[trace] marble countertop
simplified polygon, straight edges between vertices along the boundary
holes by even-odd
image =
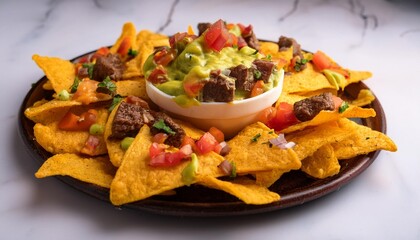
[[[0,239],[233,239],[396,239],[420,239],[420,154],[419,150],[420,118],[419,108],[420,70],[420,4],[416,1],[367,0],[265,1],[252,0],[198,1],[189,0],[157,1],[128,1],[94,0],[90,1],[50,0],[30,1],[0,1],[0,64],[2,71],[0,126],[1,131],[0,144]],[[252,23],[259,38],[275,40],[281,35],[295,37],[305,49],[314,51],[320,49],[328,53],[342,65],[352,69],[372,71],[374,76],[366,82],[380,100],[385,111],[387,120],[387,133],[400,148],[396,153],[382,152],[372,165],[352,182],[339,190],[322,198],[300,206],[265,214],[240,217],[196,219],[159,216],[131,210],[117,210],[109,204],[90,197],[62,183],[55,178],[36,180],[34,174],[38,166],[26,151],[18,133],[18,109],[31,85],[44,75],[30,58],[35,53],[69,59],[102,46],[112,44],[119,34],[123,23],[130,20],[140,29],[148,29],[167,34],[185,30],[187,25],[205,21],[214,21],[220,18],[230,22]]]

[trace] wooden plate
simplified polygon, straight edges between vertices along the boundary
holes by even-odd
[[[206,217],[244,215],[274,211],[302,204],[329,194],[342,187],[363,172],[377,157],[380,151],[376,151],[344,161],[340,161],[341,169],[340,174],[324,179],[312,179],[300,171],[292,171],[283,175],[276,183],[271,186],[270,190],[276,192],[281,195],[281,200],[272,204],[262,205],[247,205],[227,193],[199,186],[184,187],[177,189],[177,194],[173,196],[154,196],[144,200],[125,205],[121,208],[130,208],[143,211],[165,215]],[[41,165],[51,154],[46,151],[35,141],[33,129],[34,123],[25,117],[23,113],[25,109],[33,105],[33,103],[47,96],[51,96],[51,91],[45,91],[41,86],[48,80],[45,76],[36,82],[26,96],[20,108],[19,115],[19,133],[24,141],[26,147],[32,157]],[[113,207],[109,201],[109,190],[68,177],[62,176],[56,176],[64,183],[96,198],[110,203],[110,207]],[[355,119],[356,121],[373,129],[385,133],[386,129],[386,121],[384,113],[378,98],[369,106],[377,112],[376,117],[365,119]],[[369,89],[364,83],[355,83],[345,88],[344,96],[351,98],[355,98],[361,89]],[[75,61],[86,54],[71,60]]]

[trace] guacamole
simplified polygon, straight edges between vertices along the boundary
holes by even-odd
[[[211,27],[199,36],[190,35],[186,33],[178,33],[171,38],[171,48],[165,47],[158,50],[148,58],[144,66],[145,78],[153,83],[159,89],[167,94],[175,97],[175,101],[183,106],[187,106],[197,104],[200,102],[229,102],[235,100],[239,100],[255,96],[253,90],[256,86],[258,81],[263,81],[258,84],[260,94],[276,86],[279,80],[279,75],[274,63],[265,58],[259,51],[247,45],[225,45],[218,51],[213,49],[206,35],[211,33]],[[237,28],[233,28],[228,32],[230,37],[241,38],[240,32]]]

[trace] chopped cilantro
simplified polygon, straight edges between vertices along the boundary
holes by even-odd
[[[102,92],[106,93],[111,94],[115,93],[116,89],[116,87],[115,83],[111,81],[111,80],[108,75],[102,82],[98,83],[98,88],[103,88],[98,90],[101,92]]]
[[[255,69],[254,71],[254,75],[255,79],[260,79],[262,75],[262,74],[259,70]]]
[[[304,69],[302,67],[308,62],[310,61],[307,59],[298,59],[295,63],[294,70],[298,72],[302,70]]]
[[[131,48],[128,50],[128,55],[132,57],[136,57],[138,55],[138,51],[134,50]]]
[[[232,161],[230,161],[230,163],[232,167],[231,173],[230,176],[231,178],[235,178],[237,175],[236,167],[236,163]]]
[[[256,55],[259,51],[258,50],[254,50],[256,51],[252,53],[252,55]]]
[[[108,108],[108,112],[109,111],[111,112],[115,107],[117,105],[121,102],[123,98],[122,96],[117,94],[117,95],[114,96],[112,100],[111,106]]]
[[[153,124],[153,127],[157,129],[162,130],[167,133],[171,135],[175,135],[176,134],[170,127],[166,125],[163,119],[159,119],[158,121]]]
[[[92,80],[93,73],[93,69],[95,64],[93,63],[85,63],[81,66],[84,68],[87,68],[88,74],[90,79],[91,78]]]
[[[251,142],[257,142],[260,137],[261,137],[261,133],[259,133],[255,135],[251,140]]]
[[[75,77],[74,81],[71,87],[70,88],[71,93],[75,93],[77,91],[80,81],[81,80],[77,77]]]
[[[266,57],[267,60],[271,61],[272,57],[271,53],[270,55],[269,53]]]
[[[339,113],[342,113],[349,108],[349,106],[347,102],[343,101],[338,110]]]

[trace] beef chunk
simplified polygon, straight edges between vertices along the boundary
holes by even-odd
[[[176,147],[180,147],[185,136],[186,135],[184,130],[175,122],[169,116],[162,112],[155,112],[153,113],[154,119],[150,124],[151,128],[151,132],[153,136],[154,135],[161,132],[168,134],[168,138],[166,139],[164,143],[168,145]],[[160,129],[153,127],[153,124],[159,121],[159,120],[163,120],[163,121],[167,127],[168,126],[173,132],[176,132],[173,134],[169,134],[166,132]]]
[[[198,23],[197,27],[199,32],[198,36],[199,34],[199,36],[203,34],[212,24],[207,22],[208,23]]]
[[[212,71],[210,74],[210,78],[205,84],[202,91],[202,97],[204,102],[229,102],[233,101],[234,97],[235,89],[235,83],[233,79],[226,76],[220,73],[220,71]]]
[[[308,121],[312,119],[322,110],[334,110],[334,105],[333,98],[331,93],[323,93],[323,94],[304,99],[300,101],[294,103],[294,113],[297,119],[301,121]]]
[[[249,47],[253,48],[257,50],[261,49],[260,48],[260,45],[258,40],[255,34],[252,31],[252,34],[250,36],[244,37],[244,39]]]
[[[115,80],[116,81],[121,79],[124,70],[124,66],[122,61],[119,55],[117,54],[108,54],[108,55],[100,57],[98,57],[95,64],[93,68],[92,78],[95,80],[100,81],[104,80],[107,76],[109,76],[111,80]]]
[[[281,51],[283,51],[293,46],[293,57],[298,56],[300,56],[302,59],[303,57],[301,51],[301,46],[297,42],[295,39],[286,37],[285,36],[280,36],[278,43],[280,52]]]
[[[261,73],[259,78],[255,79],[258,80],[262,80],[266,83],[267,83],[275,67],[274,63],[273,62],[256,59],[253,63],[258,71]],[[255,77],[258,74],[254,74]]]
[[[255,83],[254,81],[254,77],[253,70],[248,68],[242,64],[235,67],[230,68],[231,73],[230,71],[229,77],[235,78],[235,88],[238,90],[242,90],[248,92],[250,92]]]
[[[121,102],[116,112],[112,125],[112,133],[110,137],[116,139],[122,139],[126,137],[135,137],[142,126],[149,123],[153,120],[153,117],[149,111],[149,110],[138,105],[125,102]]]

